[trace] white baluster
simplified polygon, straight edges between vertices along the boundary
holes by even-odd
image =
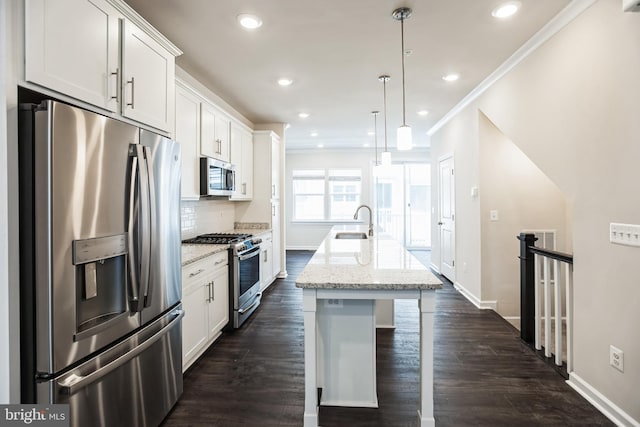
[[[557,366],[562,366],[562,354],[563,350],[562,345],[562,299],[560,273],[560,261],[554,259],[554,281],[555,287],[554,292],[555,332],[555,362]]]
[[[551,303],[550,280],[550,260],[548,257],[544,257],[544,288],[545,332],[545,357],[551,357],[551,351],[550,347],[551,341]]]
[[[540,288],[541,290],[540,282],[541,284],[540,269],[540,256],[535,254],[534,258],[535,274],[534,282],[535,304],[535,324],[534,328],[535,334],[535,350],[541,350],[541,330],[542,326],[541,321],[541,295]]]

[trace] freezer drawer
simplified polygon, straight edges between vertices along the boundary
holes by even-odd
[[[178,306],[125,341],[89,360],[78,367],[54,379],[38,384],[38,403],[70,403],[70,426],[157,426],[170,411],[182,392],[181,320],[183,316],[182,305]]]

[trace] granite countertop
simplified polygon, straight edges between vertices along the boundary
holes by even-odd
[[[182,252],[181,259],[183,267],[206,257],[214,254],[219,252],[228,250],[229,245],[223,244],[188,244],[182,243]]]
[[[385,235],[375,235],[366,239],[335,239],[337,232],[367,232],[368,227],[359,225],[341,225],[334,227],[321,244],[303,271],[296,280],[296,286],[300,288],[335,289],[392,290],[433,290],[442,288],[442,282],[426,267],[405,249],[400,243]]]

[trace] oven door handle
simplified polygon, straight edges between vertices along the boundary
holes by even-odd
[[[238,255],[238,260],[243,261],[253,257],[259,255],[260,251],[260,247],[259,246],[255,246],[254,248],[247,252],[241,255]]]
[[[252,308],[260,303],[262,294],[261,292],[260,292],[256,294],[256,297],[253,303],[248,307],[243,309],[239,309],[237,313],[241,315],[251,310]]]

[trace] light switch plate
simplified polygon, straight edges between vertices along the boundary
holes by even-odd
[[[498,210],[491,210],[490,213],[490,220],[493,221],[498,221],[499,219],[499,214]]]
[[[624,245],[640,247],[640,225],[629,224],[615,223],[610,223],[610,242],[612,243]]]

